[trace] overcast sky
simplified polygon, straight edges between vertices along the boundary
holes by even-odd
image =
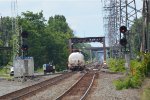
[[[103,28],[103,24],[102,5],[102,0],[17,0],[18,9],[18,15],[21,15],[21,12],[31,11],[35,13],[40,12],[42,9],[43,11],[44,16],[47,20],[50,16],[59,15],[64,15],[67,20],[67,22],[69,25],[73,30],[76,36],[83,37],[95,37],[104,36]],[[0,15],[3,16],[12,16],[11,11],[11,2],[16,0],[0,0]],[[140,0],[135,0],[138,1],[142,1]],[[139,3],[138,3],[138,4],[142,5]]]

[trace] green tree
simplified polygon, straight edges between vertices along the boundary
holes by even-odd
[[[130,40],[131,42],[130,41],[131,45],[132,51],[139,52],[140,50],[141,43],[142,37],[142,30],[143,32],[142,27],[143,27],[142,24],[142,18],[138,18],[140,19],[135,20],[134,24],[132,26],[130,32],[131,30],[131,34],[129,34],[130,36]]]
[[[12,20],[12,18],[11,18],[7,16],[8,17],[1,17],[0,22],[0,47],[11,47],[12,45],[11,40],[13,39],[11,38],[13,34],[12,29],[12,24],[11,26]],[[0,51],[0,66],[3,66],[8,64],[8,63],[11,59],[10,60],[11,56],[11,51],[9,50],[3,49],[1,50]]]
[[[68,47],[68,42],[69,38],[73,37],[73,33],[72,29],[71,29],[66,21],[65,17],[62,15],[55,15],[54,17],[50,17],[48,21],[48,24],[46,28],[46,32],[44,42],[47,42],[44,44],[48,44],[47,48],[46,48],[48,52],[48,53],[47,57],[48,55],[49,60],[54,62],[54,64],[64,66],[66,66],[67,60],[69,54]],[[47,41],[48,40],[50,41]]]
[[[34,57],[36,67],[40,67],[43,65],[41,64],[47,63],[52,61],[55,65],[60,66],[66,66],[67,58],[69,53],[68,50],[68,39],[72,37],[73,37],[73,32],[67,23],[65,17],[62,15],[55,15],[54,17],[50,17],[47,24],[45,23],[46,21],[43,15],[42,11],[38,13],[35,13],[28,11],[24,13],[22,13],[22,17],[21,17],[19,22],[22,27],[22,29],[28,31],[29,33],[28,43],[29,47],[29,55]]]
[[[22,15],[19,20],[19,24],[22,28],[22,31],[24,31],[24,30],[28,32],[29,33],[28,40],[28,47],[29,45],[28,54],[29,56],[33,56],[34,58],[35,63],[35,67],[38,67],[42,65],[43,63],[44,58],[43,60],[43,58],[45,54],[42,54],[45,52],[43,46],[45,45],[42,42],[44,31],[45,33],[45,21],[46,21],[43,15],[43,12],[42,11],[38,13],[34,13],[29,11],[25,12],[23,12]]]

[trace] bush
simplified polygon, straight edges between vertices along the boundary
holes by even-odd
[[[9,68],[5,67],[1,68],[0,69],[0,74],[9,74],[10,70]]]
[[[123,59],[116,59],[110,58],[108,61],[108,65],[110,70],[114,72],[124,72],[125,70],[125,68],[124,63],[125,65],[125,60]]]
[[[142,85],[143,77],[142,79],[141,75],[137,74],[138,75],[132,76],[130,77],[131,81],[131,88],[138,88]]]
[[[116,80],[113,82],[117,90],[120,90],[124,88],[124,85],[122,81],[124,80]]]
[[[145,75],[146,75],[150,74],[150,53],[145,53],[147,54],[143,54],[144,58],[142,62],[142,66],[144,66],[144,69],[143,70]]]
[[[67,69],[67,67],[63,66],[56,65],[55,67],[57,72],[59,72]]]
[[[8,67],[2,67],[4,68],[0,68],[0,76],[4,78],[11,78],[10,74],[9,76],[10,69],[6,68]]]
[[[117,90],[125,89],[132,88],[139,88],[140,87],[142,83],[142,79],[140,77],[136,76],[129,76],[123,79],[116,80],[114,81],[114,85],[115,85]]]
[[[146,67],[147,64],[143,63],[146,61],[139,62],[136,60],[131,60],[130,63],[131,68],[130,66],[130,68],[131,70],[128,76],[126,76],[126,78],[120,80],[116,80],[114,83],[116,87],[116,89],[120,90],[123,89],[134,88],[138,88],[142,85],[142,81],[143,81],[145,77],[145,73]]]

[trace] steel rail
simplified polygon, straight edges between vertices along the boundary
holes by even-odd
[[[22,100],[29,97],[29,96],[33,96],[33,95],[37,94],[37,93],[42,91],[46,89],[44,88],[46,88],[55,84],[66,78],[67,78],[74,74],[75,73],[68,73],[66,74],[65,74],[58,76],[55,77],[41,82],[30,86],[28,87],[23,88],[19,90],[6,94],[2,96],[0,96],[0,100]]]
[[[86,74],[88,73],[85,73],[82,77],[78,80],[67,90],[55,99],[57,100],[61,100],[59,99],[61,98],[65,95],[74,87],[75,87],[76,84],[81,80],[82,80],[82,79],[85,75]]]
[[[85,74],[78,80],[66,91],[62,94],[56,98],[56,100],[60,100],[66,95],[75,87],[76,87],[79,82],[82,82],[80,81],[84,78],[86,78],[86,74],[89,74],[87,73]],[[80,100],[84,100],[89,92],[92,86],[95,79],[96,74],[95,76],[96,73],[94,73],[92,78],[90,84],[84,93],[81,97]]]
[[[88,88],[84,94],[81,98],[80,100],[84,100],[89,92],[94,82],[95,78],[96,74],[95,76],[96,72],[93,76],[92,80],[89,87]]]

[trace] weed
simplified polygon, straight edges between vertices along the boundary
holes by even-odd
[[[108,61],[108,65],[110,70],[114,72],[124,72],[125,71],[125,67],[124,66],[125,60],[123,59],[114,59],[110,58]]]

